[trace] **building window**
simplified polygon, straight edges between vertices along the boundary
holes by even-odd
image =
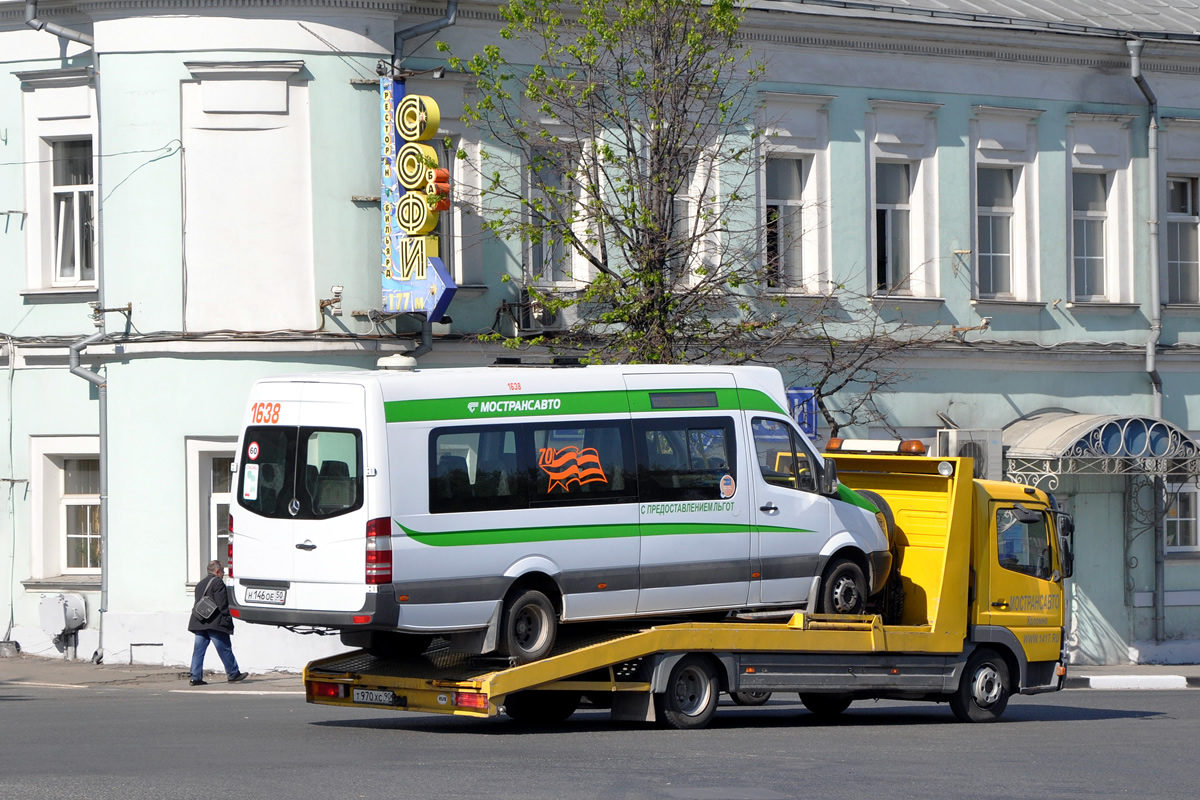
[[[231,470],[235,455],[236,439],[232,437],[194,438],[190,437],[185,440],[186,455],[188,582],[193,583],[205,576],[207,562],[216,559],[226,566],[231,527],[236,528],[236,511],[231,524],[231,510],[234,476]]]
[[[1200,536],[1198,536],[1198,507],[1197,496],[1200,491],[1194,483],[1189,485],[1176,485],[1168,487],[1168,502],[1164,524],[1164,533],[1167,553],[1189,552],[1188,553],[1200,552]]]
[[[1104,173],[1075,171],[1073,175],[1072,187],[1073,209],[1073,237],[1074,297],[1081,300],[1102,299],[1106,296],[1106,234],[1109,176]]]
[[[801,159],[768,157],[765,162],[766,186],[765,221],[765,251],[768,287],[779,289],[791,289],[800,287],[803,279],[802,239],[803,235],[802,197],[804,185],[804,163]]]
[[[88,139],[58,141],[50,143],[52,159],[53,246],[54,284],[58,286],[74,286],[95,281],[94,198],[92,141]]]
[[[533,283],[541,285],[552,285],[570,282],[574,278],[570,269],[570,252],[560,233],[564,227],[572,223],[574,198],[564,166],[565,152],[533,151],[530,166],[532,183],[530,200],[533,210],[531,221],[536,231],[530,236],[530,255]]]
[[[101,530],[99,488],[99,460],[87,458],[66,458],[63,463],[62,526],[65,536],[65,560],[63,573],[99,572],[101,565]]]
[[[875,204],[876,240],[876,290],[902,294],[911,293],[910,281],[910,258],[911,165],[907,163],[895,163],[879,162],[876,166],[876,200]]]
[[[438,257],[449,275],[454,276],[459,275],[456,254],[461,226],[457,204],[463,200],[458,195],[457,153],[461,137],[455,136],[438,137],[432,144],[438,154],[439,169],[445,169],[450,189],[450,208],[441,211],[438,215],[437,225],[431,235],[436,236],[438,243]]]
[[[95,184],[98,132],[98,120],[93,68],[88,66],[14,73],[21,82],[23,118],[24,164],[26,221],[25,230],[25,294],[95,293],[97,284],[98,254]],[[47,562],[46,569],[58,568]]]
[[[212,457],[211,463],[209,491],[209,551],[213,559],[219,560],[223,567],[228,567],[228,548],[230,533],[230,505],[232,477],[231,469],[233,457]]]
[[[1197,207],[1197,179],[1193,177],[1170,177],[1167,182],[1167,285],[1168,303],[1193,304],[1200,303],[1200,251],[1198,247],[1198,226],[1200,222],[1200,211]]]
[[[1012,270],[1015,169],[982,167],[977,170],[977,288],[980,297],[1011,297],[1013,293]]]

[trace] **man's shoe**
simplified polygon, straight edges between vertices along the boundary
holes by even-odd
[[[207,685],[207,682],[203,680],[190,679],[189,683],[192,686],[200,686]]]
[[[244,672],[240,672],[235,675],[228,678],[228,682],[231,683],[242,681],[248,677],[248,674]]]

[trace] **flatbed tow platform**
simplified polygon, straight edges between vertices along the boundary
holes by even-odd
[[[838,457],[839,476],[849,487],[875,491],[894,513],[893,547],[903,603],[896,624],[884,624],[883,616],[794,614],[769,621],[731,617],[712,622],[574,623],[560,626],[553,652],[541,660],[518,665],[499,658],[453,652],[441,638],[419,656],[388,660],[360,650],[310,662],[303,673],[309,703],[357,708],[370,707],[486,718],[504,713],[517,720],[543,723],[566,720],[586,696],[594,707],[611,707],[613,719],[661,722],[680,729],[707,726],[723,691],[740,703],[754,704],[770,692],[797,692],[808,710],[827,716],[837,715],[857,699],[882,698],[947,702],[961,721],[980,722],[1000,718],[1010,695],[1061,690],[1066,674],[1062,632],[1062,579],[1069,575],[1068,542],[1056,529],[1064,518],[1045,494],[1017,484],[973,479],[970,459],[845,455]],[[1045,549],[1045,567],[1014,567],[1008,560],[1013,532]]]
[[[685,658],[699,663],[684,670],[684,684],[713,682],[707,693],[719,686],[730,692],[760,693],[784,690],[845,695],[844,677],[856,674],[859,692],[943,692],[954,685],[961,662],[961,641],[946,642],[948,652],[898,652],[905,644],[930,647],[930,626],[883,626],[879,616],[832,616],[797,613],[784,623],[754,621],[688,622],[658,625],[646,628],[580,625],[564,626],[553,653],[543,660],[514,666],[504,659],[451,652],[443,640],[437,640],[423,655],[404,659],[384,659],[360,650],[311,662],[304,671],[307,699],[312,703],[488,717],[506,713],[519,719],[546,721],[565,716],[563,706],[576,707],[582,695],[612,708],[614,719],[655,720],[651,697],[671,685],[671,675]],[[892,657],[880,662],[878,655],[890,652]],[[532,704],[546,713],[524,708]]]

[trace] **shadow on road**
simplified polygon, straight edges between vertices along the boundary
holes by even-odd
[[[904,707],[893,706],[872,708],[869,700],[861,702],[836,718],[826,719],[808,712],[798,705],[744,709],[723,705],[708,727],[712,730],[838,728],[888,728],[922,726],[960,725],[946,704],[916,704]],[[310,724],[324,727],[406,731],[446,734],[501,735],[522,735],[567,732],[582,733],[654,730],[652,723],[613,722],[604,710],[581,710],[564,723],[553,725],[536,725],[516,722],[504,716],[488,720],[399,713],[394,717],[383,717],[316,721]],[[1010,705],[998,724],[1059,722],[1086,722],[1163,717],[1161,712],[1125,709],[1072,707],[1041,703],[1036,705]]]

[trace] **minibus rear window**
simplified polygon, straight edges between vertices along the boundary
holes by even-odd
[[[350,512],[361,507],[363,490],[361,433],[357,430],[275,426],[248,427],[243,439],[237,495],[240,506],[261,516],[280,519],[322,519]]]

